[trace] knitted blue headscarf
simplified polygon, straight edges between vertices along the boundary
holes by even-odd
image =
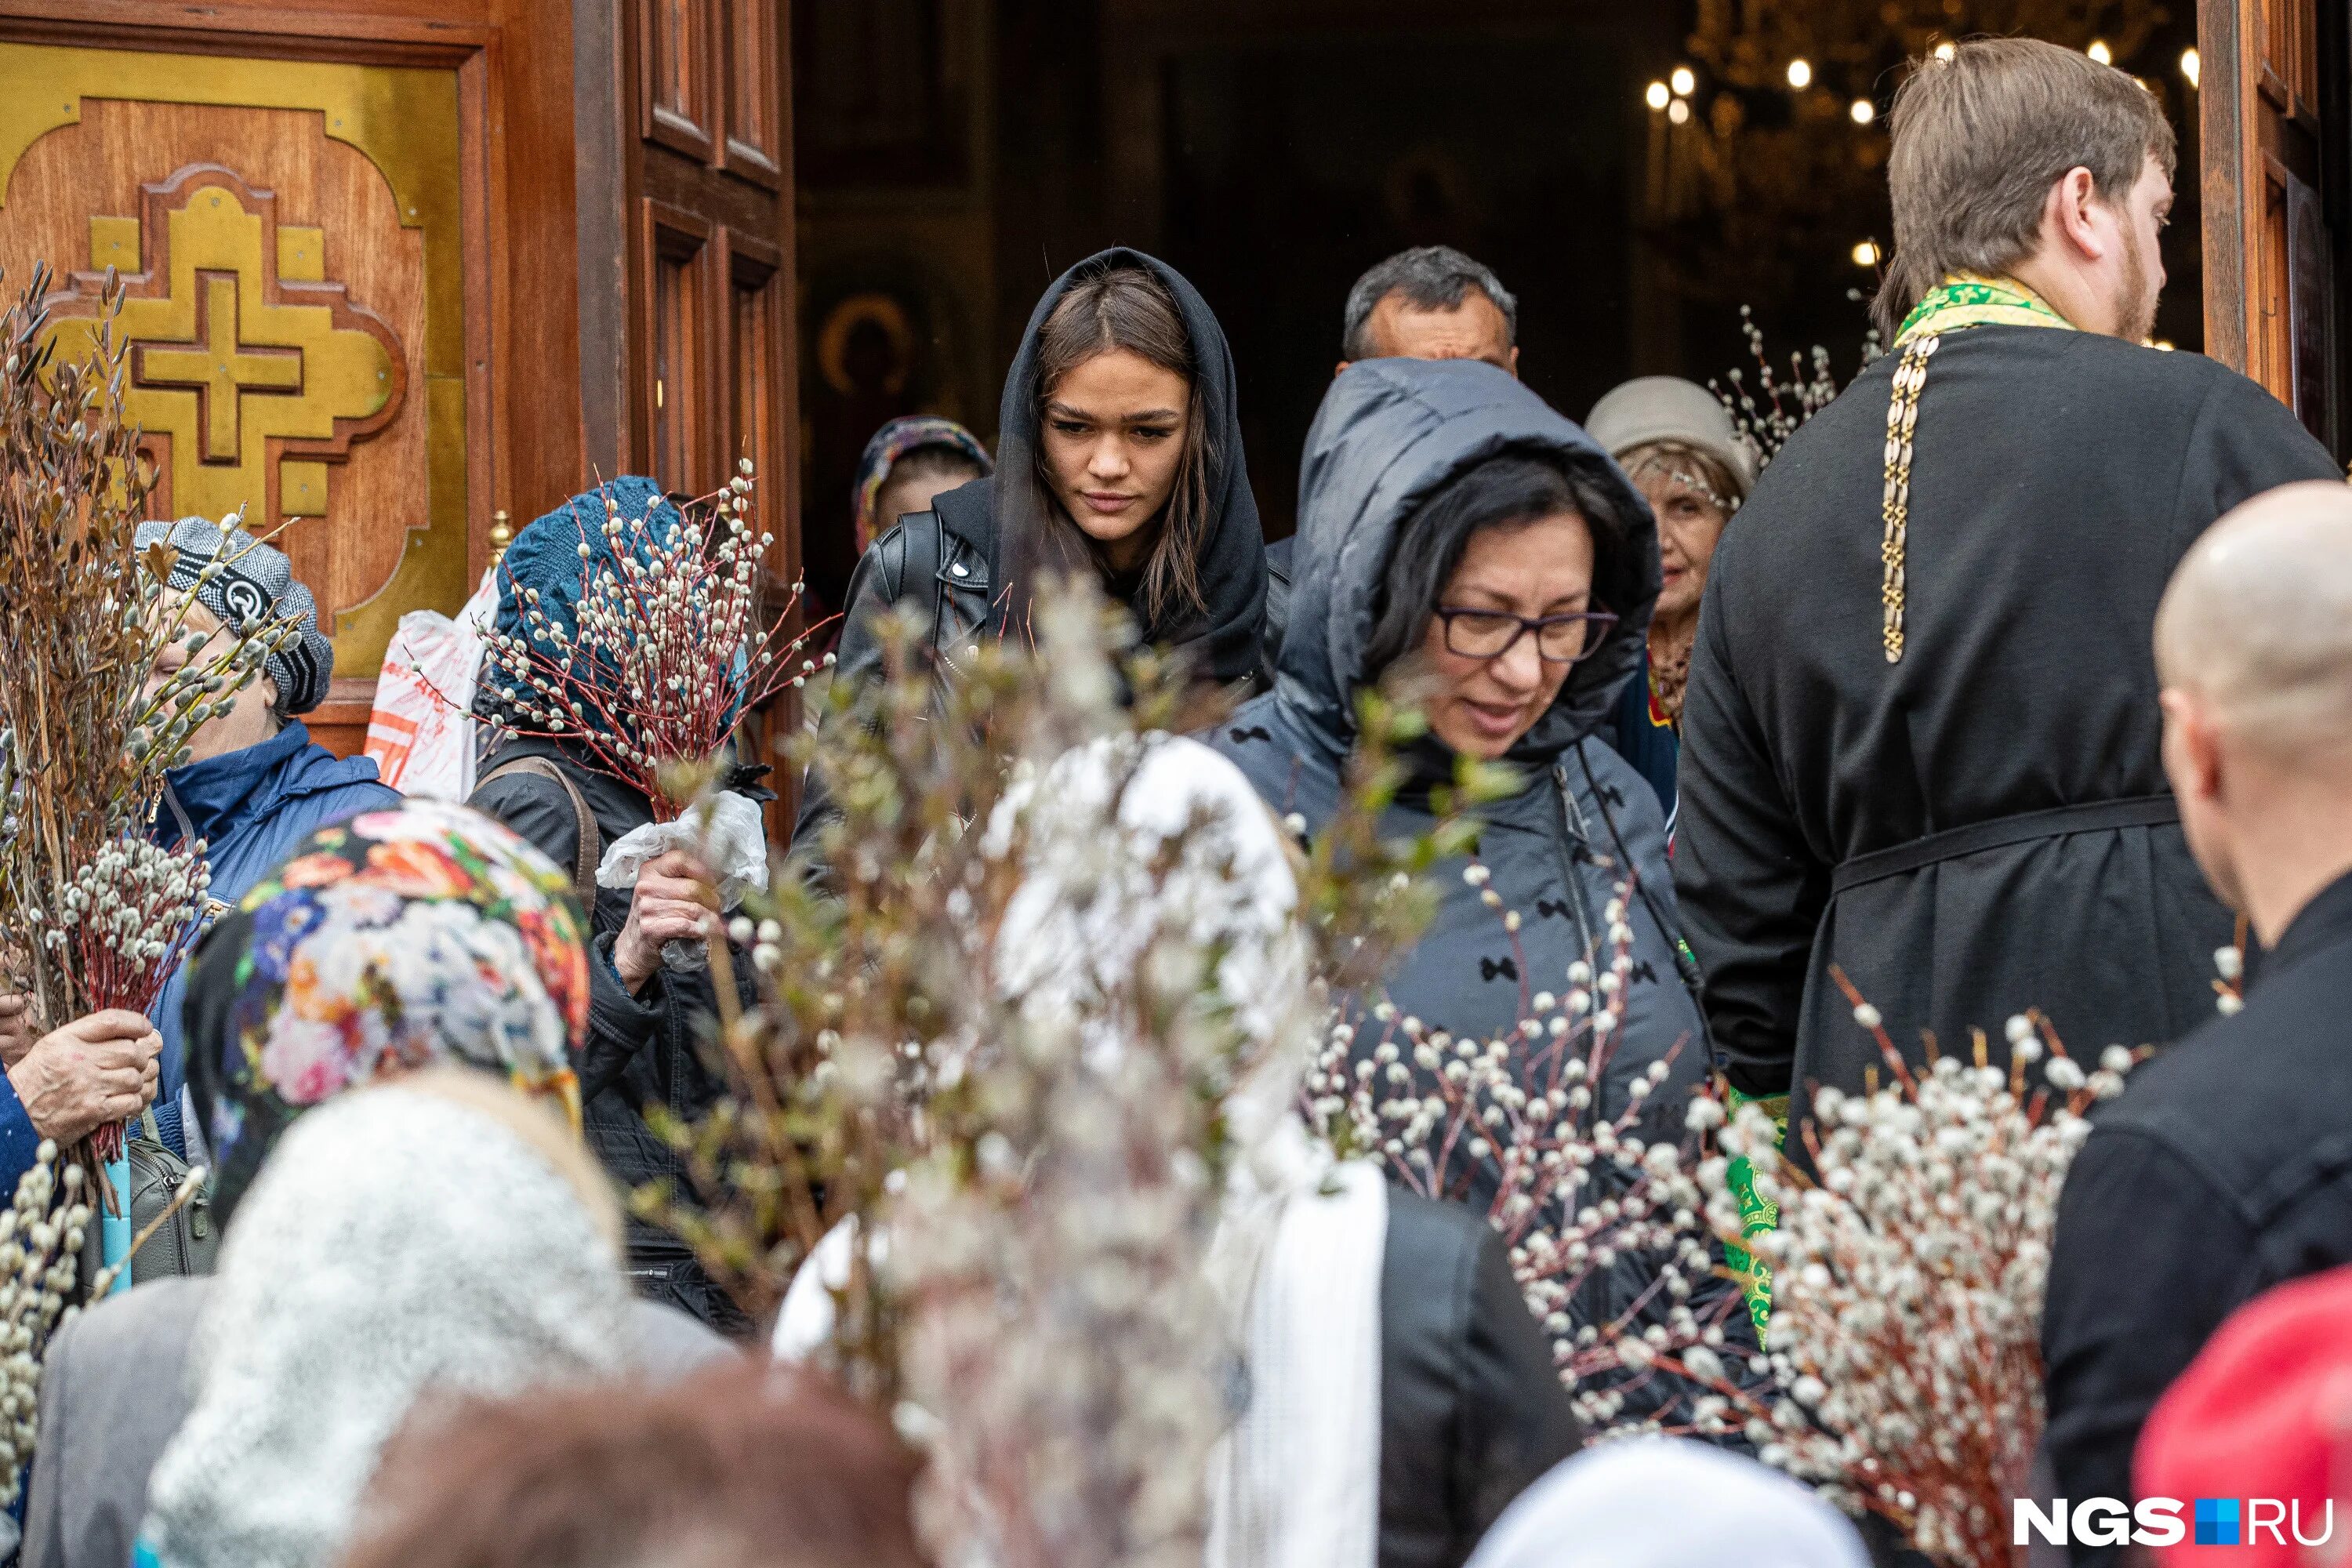
[[[511,542],[499,574],[499,599],[494,626],[499,634],[524,639],[536,653],[560,664],[571,663],[570,652],[552,639],[551,627],[561,626],[568,637],[577,632],[578,601],[589,567],[599,575],[618,571],[619,562],[604,531],[608,497],[624,519],[648,519],[649,528],[625,531],[621,540],[642,563],[655,546],[667,546],[687,521],[653,479],[627,475],[581,494],[529,524]],[[524,595],[533,591],[547,627],[526,623]],[[485,682],[494,686],[501,679],[495,670],[485,670]],[[580,552],[583,540],[591,551],[584,563]],[[509,695],[499,690],[485,694],[496,699]]]
[[[552,624],[561,625],[568,635],[576,630],[577,604],[584,575],[579,548],[584,538],[591,550],[587,563],[601,573],[617,570],[619,563],[604,532],[608,498],[625,519],[648,518],[652,526],[643,532],[625,531],[623,539],[647,546],[667,545],[686,520],[653,479],[627,475],[581,494],[531,522],[511,542],[499,574],[496,629],[502,634],[530,637],[520,595],[533,589],[539,594],[537,607]],[[554,658],[561,651],[542,637],[533,646]]]

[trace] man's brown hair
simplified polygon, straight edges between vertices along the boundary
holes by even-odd
[[[1890,342],[1904,318],[1931,289],[1954,271],[2002,274],[2033,251],[2049,189],[2075,166],[2088,169],[2100,199],[2120,205],[2135,185],[2152,155],[2170,175],[2176,164],[2175,134],[2152,94],[2126,74],[2071,49],[2030,38],[1984,38],[1958,44],[1951,59],[1916,60],[1892,106],[1889,174],[1895,248],[1873,310],[1882,331]]]

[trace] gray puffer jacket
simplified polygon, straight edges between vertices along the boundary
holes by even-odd
[[[1381,673],[1364,668],[1363,651],[1400,524],[1448,479],[1480,461],[1512,450],[1552,454],[1621,492],[1630,547],[1602,553],[1594,598],[1621,617],[1599,649],[1575,667],[1551,710],[1508,755],[1523,780],[1518,793],[1482,808],[1478,852],[1502,908],[1487,908],[1459,859],[1437,868],[1441,909],[1384,988],[1399,1012],[1463,1037],[1494,1038],[1517,1026],[1538,992],[1567,993],[1570,964],[1591,958],[1606,936],[1605,909],[1630,876],[1638,891],[1627,900],[1633,968],[1620,1001],[1621,1040],[1604,1073],[1598,1113],[1613,1118],[1627,1106],[1629,1083],[1663,1058],[1673,1063],[1641,1126],[1644,1137],[1680,1140],[1686,1100],[1710,1068],[1700,1016],[1685,979],[1662,816],[1654,793],[1595,731],[1640,664],[1660,576],[1652,513],[1602,450],[1510,375],[1479,363],[1391,359],[1358,363],[1336,380],[1308,436],[1303,461],[1294,591],[1272,690],[1247,702],[1207,740],[1241,767],[1270,806],[1318,830],[1337,808],[1345,759],[1357,740],[1352,695]],[[1432,742],[1411,759],[1415,772],[1383,830],[1412,836],[1430,830],[1429,786],[1452,777],[1454,755]],[[1591,1305],[1612,1311],[1647,1282],[1627,1269]],[[1503,916],[1519,912],[1517,950]],[[1370,1050],[1379,1031],[1360,1029],[1359,1049]],[[1726,1327],[1744,1334],[1745,1313]]]
[[[1495,1037],[1517,1026],[1536,992],[1565,993],[1570,963],[1590,957],[1605,930],[1604,910],[1629,874],[1646,896],[1631,899],[1634,968],[1619,1011],[1624,1024],[1602,1110],[1622,1109],[1625,1084],[1673,1051],[1672,1093],[1660,1095],[1661,1120],[1703,1076],[1707,1059],[1698,1013],[1682,979],[1663,822],[1654,795],[1611,747],[1592,737],[1639,664],[1660,576],[1652,514],[1614,465],[1581,431],[1507,374],[1474,362],[1380,360],[1353,366],[1335,382],[1308,436],[1302,473],[1294,592],[1273,690],[1248,702],[1209,741],[1240,765],[1270,805],[1318,828],[1336,810],[1344,760],[1356,742],[1353,694],[1381,673],[1363,668],[1362,651],[1400,524],[1448,479],[1480,461],[1513,450],[1554,454],[1619,489],[1633,532],[1613,570],[1604,558],[1594,597],[1621,617],[1599,649],[1575,666],[1553,707],[1508,756],[1524,779],[1519,793],[1483,808],[1479,855],[1506,909],[1519,911],[1524,969],[1501,915],[1462,879],[1463,861],[1440,867],[1441,910],[1386,989],[1400,1010],[1458,1036]],[[1454,756],[1433,745],[1413,760],[1417,777],[1394,809],[1395,832],[1428,830],[1428,785],[1451,778]]]

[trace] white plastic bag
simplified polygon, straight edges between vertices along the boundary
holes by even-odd
[[[734,910],[748,889],[765,889],[769,877],[768,847],[761,805],[741,794],[726,790],[713,799],[707,826],[698,810],[691,809],[678,820],[643,825],[613,842],[604,851],[595,877],[600,887],[618,889],[634,889],[644,866],[665,852],[677,848],[693,854],[713,876],[721,910]]]
[[[433,611],[413,611],[401,617],[379,675],[364,753],[376,762],[382,782],[405,795],[462,803],[471,795],[476,776],[476,724],[470,715],[482,654],[481,631],[496,615],[497,591],[494,568],[455,620]]]
[[[691,809],[680,819],[646,824],[626,833],[605,848],[595,876],[599,887],[619,889],[635,889],[644,866],[668,850],[685,850],[697,857],[714,879],[721,910],[736,909],[747,889],[765,889],[769,878],[768,847],[761,806],[745,795],[727,790],[711,800],[707,819],[700,809]],[[700,972],[708,963],[708,950],[699,942],[676,938],[663,944],[662,962],[674,973],[689,974]]]

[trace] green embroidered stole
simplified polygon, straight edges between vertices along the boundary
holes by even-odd
[[[2015,325],[2074,330],[2070,322],[2027,286],[2011,279],[1989,278],[1971,273],[1955,273],[1927,293],[1905,319],[1895,338],[1897,349],[1926,334],[1939,334],[1983,324]]]

